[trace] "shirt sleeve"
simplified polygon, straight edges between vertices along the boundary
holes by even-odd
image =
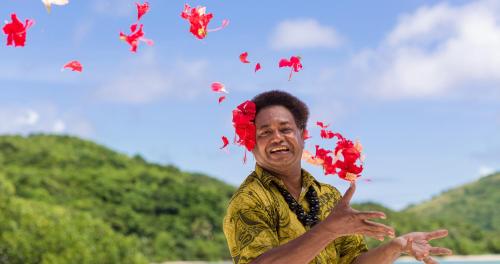
[[[223,226],[224,232],[234,264],[244,264],[250,262],[265,252],[279,245],[279,241],[276,228],[275,220],[269,214],[270,207],[266,206],[255,197],[247,194],[240,194],[230,202],[224,221]]]
[[[347,236],[339,238],[340,239],[335,240],[335,245],[339,258],[339,264],[350,264],[360,255],[368,250],[368,249],[363,236],[361,235],[350,235],[352,236]]]

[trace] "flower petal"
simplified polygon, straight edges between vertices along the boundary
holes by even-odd
[[[136,23],[137,24],[133,24],[130,26],[131,34],[127,35],[122,32],[120,32],[120,39],[128,43],[131,47],[131,51],[135,53],[136,52],[138,47],[139,41],[142,41],[149,45],[153,45],[154,43],[152,40],[144,38],[143,25],[144,24],[140,24]]]
[[[308,130],[306,129],[304,129],[303,134],[304,140],[310,139],[311,137]]]
[[[255,67],[254,73],[255,72],[256,72],[260,70],[261,68],[261,64],[259,63],[257,63]]]
[[[323,123],[325,122],[317,121],[316,124],[323,129],[327,128],[329,125],[330,124]]]
[[[289,60],[284,58],[280,60],[278,65],[280,68],[285,67],[290,67],[291,69],[289,76],[289,80],[291,79],[293,72],[297,72],[301,70],[302,69],[301,58],[302,57],[296,56],[291,56]]]
[[[223,136],[222,135],[223,146],[219,149],[223,149],[227,147],[229,143],[229,141],[227,137]]]
[[[251,62],[247,60],[248,54],[248,52],[244,52],[240,54],[239,57],[240,61],[243,63],[249,63]]]
[[[69,0],[42,0],[42,2],[46,8],[48,13],[50,13],[51,9],[51,5],[61,5],[59,6],[65,5],[69,3]]]
[[[66,68],[73,70],[72,71],[82,72],[83,71],[83,67],[79,61],[74,60],[69,62],[63,66],[63,69],[67,69]]]
[[[212,92],[213,91],[219,93],[224,93],[228,94],[227,90],[225,89],[225,85],[219,82],[213,82],[211,85]]]
[[[149,10],[149,6],[150,7],[148,2],[145,2],[142,4],[138,2],[136,2],[138,17],[137,19],[140,20],[142,16],[146,14]]]

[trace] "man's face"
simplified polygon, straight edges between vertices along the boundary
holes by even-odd
[[[258,164],[266,169],[277,172],[281,172],[292,166],[298,166],[300,169],[300,163],[304,146],[304,142],[302,130],[297,127],[295,120],[291,112],[286,108],[282,106],[271,106],[260,110],[255,119],[256,131],[256,144],[253,153]]]

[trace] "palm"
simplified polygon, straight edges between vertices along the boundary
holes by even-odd
[[[402,240],[403,244],[402,243],[404,252],[414,257],[418,260],[422,260],[427,264],[431,264],[438,263],[429,255],[448,255],[452,253],[449,249],[440,247],[434,247],[428,242],[431,240],[446,237],[448,233],[447,230],[437,230],[430,232],[414,232],[406,234],[398,238]]]
[[[413,250],[413,255],[421,254],[424,255],[429,255],[431,247],[432,247],[426,237],[424,232],[412,232],[414,233],[410,233],[403,236],[407,241],[411,241],[411,245],[409,242],[407,246],[409,255]]]

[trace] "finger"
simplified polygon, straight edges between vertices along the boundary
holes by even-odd
[[[350,186],[345,193],[341,200],[343,202],[347,204],[349,204],[353,196],[356,189],[356,187],[355,182],[351,182]]]
[[[433,247],[428,251],[433,255],[452,255],[453,252],[450,249],[441,247]]]
[[[429,232],[426,233],[426,239],[429,241],[435,239],[446,237],[448,234],[448,230],[444,229],[440,229],[442,230],[437,230]]]
[[[362,212],[357,212],[356,214],[358,218],[363,220],[375,218],[385,219],[386,217],[385,213],[377,211],[360,211]]]
[[[425,264],[438,264],[438,262],[431,257],[429,256],[423,259],[423,260]]]
[[[395,236],[395,232],[394,228],[391,227],[383,224],[370,221],[366,220],[363,220],[364,224],[373,230],[375,230],[379,232],[383,232],[386,236],[393,237]]]
[[[364,230],[360,232],[360,234],[365,236],[373,238],[380,241],[383,241],[385,238],[384,234],[379,233],[381,232],[377,232],[370,230]]]
[[[421,261],[423,260],[429,256],[427,252],[418,251],[412,248],[411,253],[411,255],[415,257],[417,260]]]

